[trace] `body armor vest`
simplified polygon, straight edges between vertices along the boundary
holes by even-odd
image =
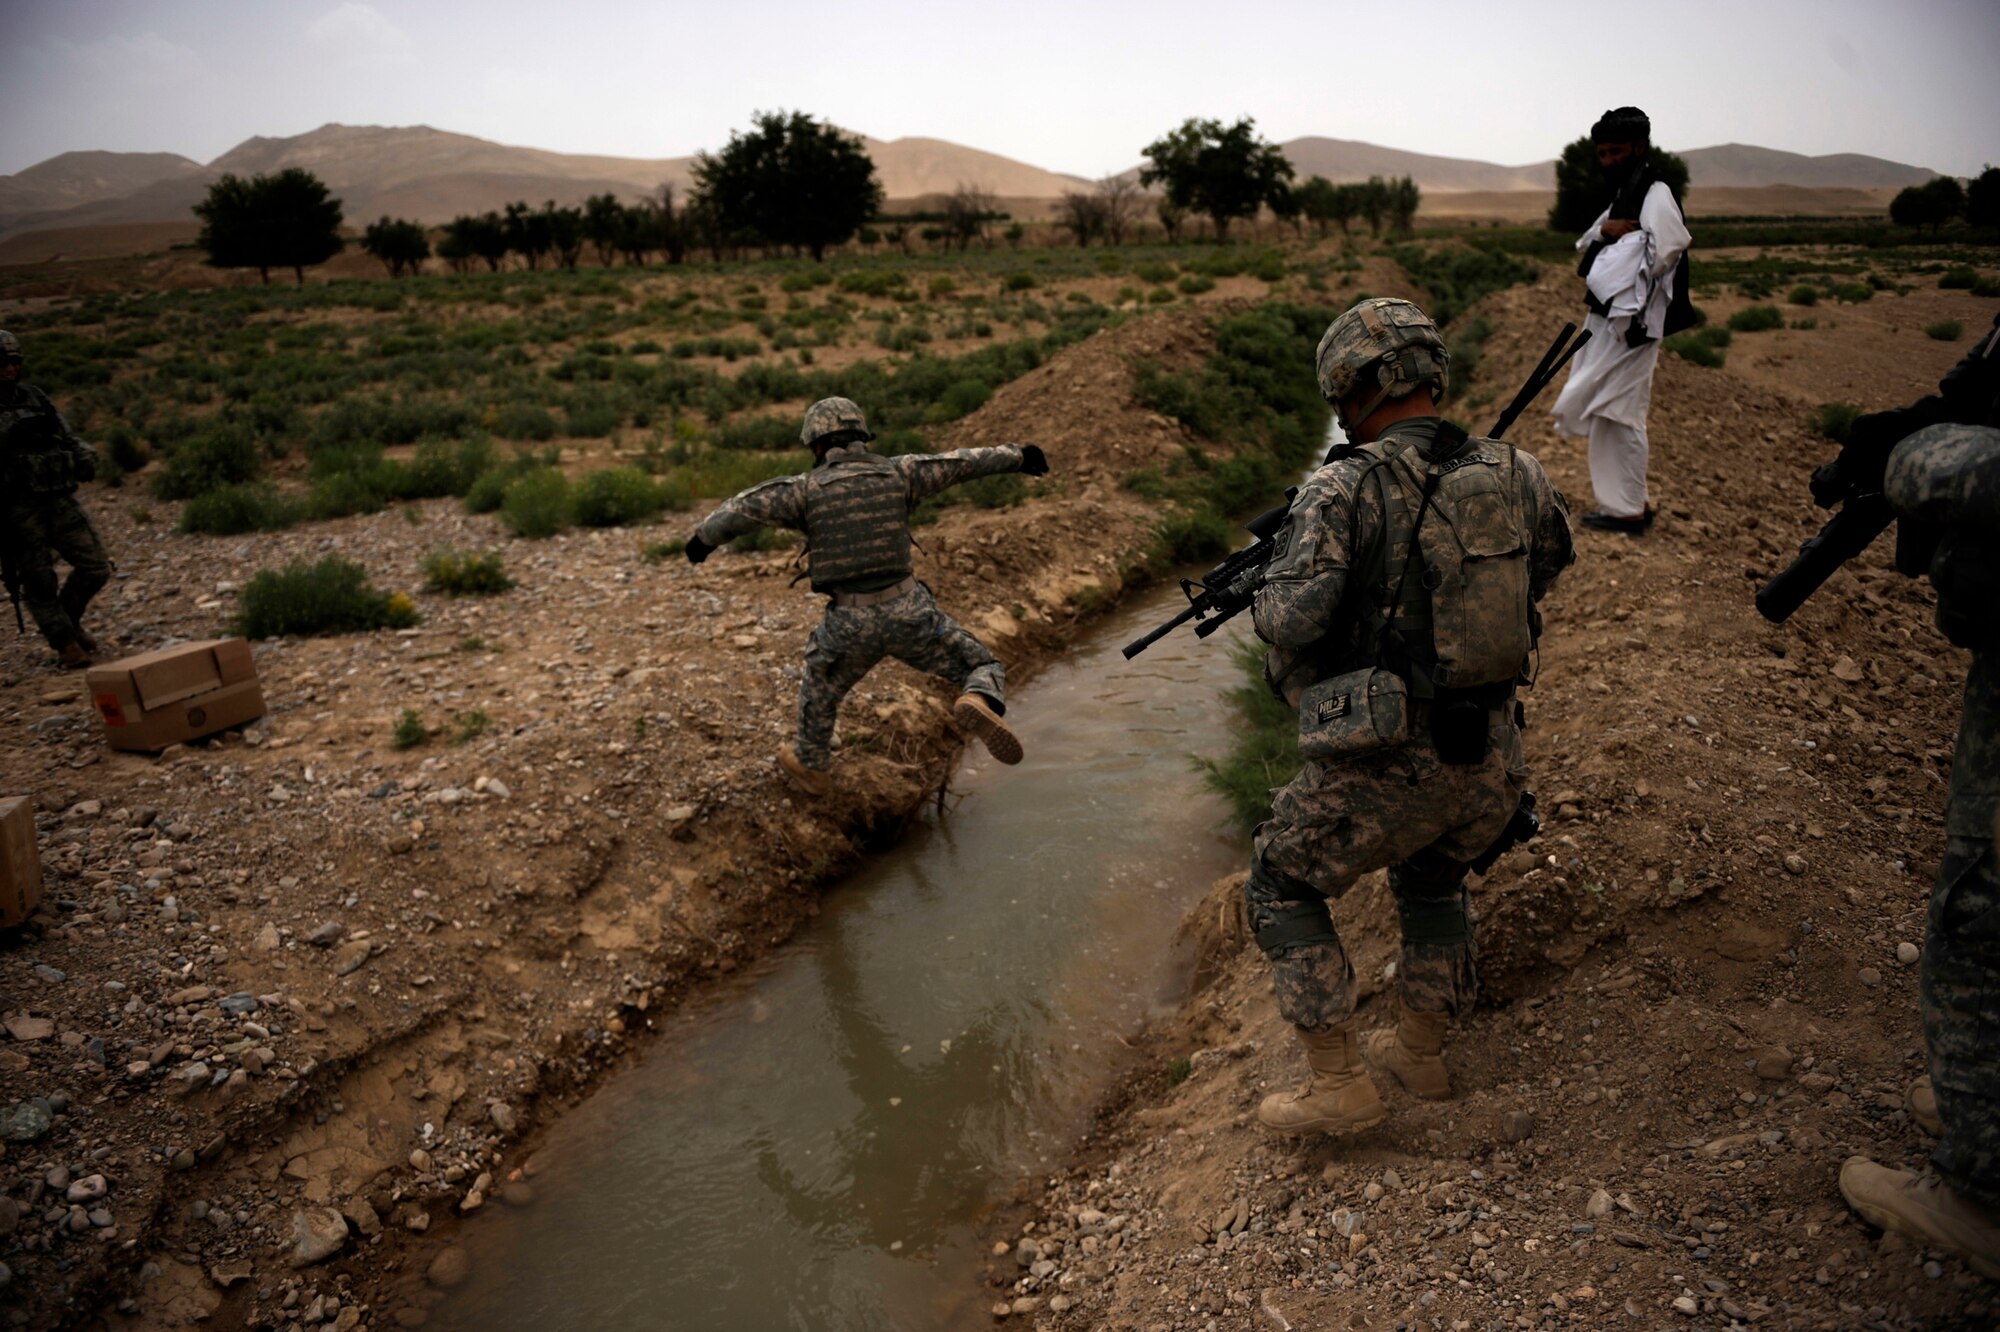
[[[74,492],[77,485],[77,459],[64,438],[54,406],[36,388],[18,385],[11,402],[0,403],[0,478],[8,492],[36,495]]]
[[[808,566],[813,590],[820,593],[848,590],[861,581],[887,583],[910,574],[912,569],[907,483],[892,461],[858,450],[836,450],[841,455],[808,473],[805,524],[808,541]]]
[[[1362,450],[1378,459],[1369,477],[1382,488],[1386,523],[1383,541],[1356,590],[1368,599],[1352,647],[1356,665],[1379,664],[1405,677],[1417,699],[1473,689],[1502,698],[1519,678],[1532,651],[1529,551],[1530,518],[1522,510],[1522,489],[1513,446],[1496,440],[1463,440],[1455,451],[1440,433],[1441,457],[1424,453],[1422,437],[1395,439]]]

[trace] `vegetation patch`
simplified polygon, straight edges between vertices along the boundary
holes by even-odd
[[[456,596],[497,594],[511,588],[516,584],[505,571],[503,559],[499,552],[462,552],[447,548],[432,553],[424,560],[425,587],[430,590]]]
[[[1223,797],[1239,827],[1248,833],[1269,816],[1272,790],[1287,784],[1303,765],[1298,750],[1298,720],[1296,712],[1274,695],[1264,680],[1264,646],[1251,639],[1236,646],[1235,656],[1247,680],[1227,693],[1242,722],[1229,753],[1219,759],[1200,757],[1193,760],[1208,786]]]
[[[256,574],[243,589],[235,625],[237,632],[251,639],[360,632],[413,626],[419,619],[413,603],[406,595],[385,593],[373,587],[361,565],[338,556],[328,556],[315,563],[296,561],[280,569],[265,569]]]

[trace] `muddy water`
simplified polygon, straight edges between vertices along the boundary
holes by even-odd
[[[1233,717],[1223,692],[1240,680],[1230,652],[1248,617],[1204,642],[1184,628],[1128,664],[1118,648],[1185,603],[1170,585],[1125,608],[1014,696],[1010,712],[1029,757],[1014,769],[970,757],[953,784],[963,799],[828,895],[820,918],[755,972],[675,1015],[642,1060],[561,1121],[538,1155],[537,1201],[524,1211],[490,1209],[465,1229],[474,1276],[433,1318],[462,1328],[928,1329],[989,1323],[977,1293],[974,1223],[1009,1182],[1056,1162],[1122,1061],[1121,1035],[1175,999],[1170,937],[1187,907],[1247,854],[1188,758],[1223,751]]]

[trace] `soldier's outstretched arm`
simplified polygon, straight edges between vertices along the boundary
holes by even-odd
[[[985,476],[1018,471],[1031,475],[1043,475],[1049,468],[1039,446],[1007,444],[999,446],[961,449],[939,454],[911,454],[898,456],[894,462],[907,483],[909,500],[912,506],[955,485]]]
[[[751,488],[725,501],[699,525],[687,543],[686,554],[690,562],[700,564],[714,549],[738,537],[768,526],[803,529],[805,516],[805,480],[801,477],[780,477]]]

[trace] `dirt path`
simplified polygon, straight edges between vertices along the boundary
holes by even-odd
[[[447,502],[250,538],[188,539],[135,490],[87,495],[121,569],[93,617],[132,650],[223,631],[238,585],[256,568],[337,551],[362,561],[382,587],[416,589],[422,556],[440,545],[501,548],[518,588],[488,601],[422,596],[423,625],[400,634],[272,642],[257,649],[271,715],[245,732],[151,758],[106,752],[76,678],[48,671],[38,641],[10,638],[0,650],[0,790],[35,792],[51,905],[30,927],[0,941],[1,1109],[36,1103],[53,1118],[0,1146],[0,1241],[14,1321],[34,1328],[76,1323],[114,1305],[152,1325],[417,1324],[434,1293],[421,1276],[466,1212],[533,1197],[523,1170],[535,1127],[632,1050],[662,1007],[783,940],[813,911],[818,887],[899,826],[941,781],[956,753],[945,687],[893,664],[872,675],[843,708],[839,794],[821,802],[797,798],[774,778],[773,751],[791,732],[799,653],[820,603],[791,582],[790,554],[722,554],[701,567],[640,560],[645,543],[693,526],[572,533],[541,543],[514,542]],[[921,533],[920,571],[946,607],[995,646],[1017,678],[1056,651],[1080,616],[1112,603],[1143,560],[1155,513],[1119,479],[1180,455],[1184,429],[1131,403],[1131,358],[1185,367],[1204,356],[1216,305],[1150,316],[1090,339],[1009,386],[937,442],[941,448],[1018,439],[1041,443],[1056,471],[1018,508],[955,507]],[[389,736],[401,710],[415,707],[442,735],[400,752]],[[487,728],[461,744],[450,738],[476,710]]]
[[[1556,591],[1527,741],[1550,826],[1475,888],[1488,1000],[1451,1046],[1458,1097],[1428,1104],[1391,1092],[1391,1121],[1350,1144],[1272,1138],[1254,1120],[1261,1096],[1292,1084],[1301,1063],[1270,999],[1267,967],[1242,936],[1230,882],[1190,919],[1218,974],[1152,1042],[1152,1071],[1126,1084],[1064,1172],[1029,1186],[993,1229],[995,1316],[1059,1329],[1715,1327],[1989,1327],[2000,1308],[1993,1289],[1958,1264],[1863,1228],[1840,1202],[1834,1176],[1850,1152],[1916,1166],[1929,1146],[1901,1106],[1905,1085],[1922,1070],[1912,945],[1921,945],[1965,660],[1932,629],[1929,588],[1894,575],[1885,539],[1781,629],[1757,618],[1749,595],[1823,516],[1807,504],[1805,472],[1831,448],[1807,432],[1805,414],[1827,396],[1880,408],[1910,398],[1963,352],[1908,332],[1948,302],[1971,329],[1990,321],[1994,303],[1924,289],[1775,348],[1740,334],[1723,371],[1663,358],[1651,416],[1658,527],[1646,541],[1583,532],[1580,561]],[[1573,305],[1569,279],[1554,275],[1487,299],[1489,382],[1516,383]],[[1381,993],[1394,951],[1393,909],[1378,875],[1336,909],[1368,993]],[[1517,433],[1582,510],[1590,494],[1582,446],[1534,425]],[[1852,367],[1834,394],[1816,373],[1788,382],[1782,373],[1823,353]],[[1893,337],[1893,365],[1867,353]]]

